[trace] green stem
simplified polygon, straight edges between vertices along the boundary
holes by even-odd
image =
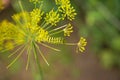
[[[7,69],[13,65],[23,53],[25,51],[26,47],[25,45],[24,47],[20,53],[19,52],[19,56],[18,54],[17,56],[7,67]]]
[[[48,66],[49,66],[49,63],[48,62],[39,48],[39,46],[37,44],[36,47],[37,47],[39,52],[41,56]]]
[[[51,25],[46,28],[44,29],[47,30],[53,26]]]
[[[70,45],[73,46],[78,44],[76,43],[63,43],[66,45]]]
[[[37,56],[36,56],[36,60],[39,71],[40,76],[40,80],[43,80],[43,75],[42,70],[40,64],[40,62],[38,56]],[[36,54],[37,55],[37,52],[35,44],[33,42],[34,52]]]
[[[58,34],[64,31],[62,30],[49,34],[52,35]]]
[[[56,51],[60,51],[60,50],[47,45],[43,43],[39,43],[42,45],[46,47]]]
[[[68,25],[63,25],[63,26],[56,28],[48,32],[50,33],[58,30],[66,27]]]

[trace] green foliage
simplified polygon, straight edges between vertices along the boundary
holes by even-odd
[[[83,27],[81,28],[80,29],[80,33],[86,32],[85,36],[86,35],[90,38],[91,42],[90,46],[93,51],[98,55],[100,60],[103,65],[104,66],[108,68],[117,67],[119,67],[120,69],[120,53],[119,55],[120,49],[120,26],[119,22],[120,18],[120,6],[117,4],[120,4],[120,0],[89,0],[87,2],[86,0],[82,6],[81,7],[83,8],[81,8],[84,12],[82,13],[86,13],[85,17],[82,18],[85,20],[85,23],[82,23]]]
[[[105,50],[101,52],[100,55],[101,61],[104,67],[109,68],[111,68],[114,64],[115,66],[115,56],[113,52],[108,50]]]
[[[112,39],[111,43],[110,47],[111,45],[111,48],[118,52],[120,51],[120,37],[119,36],[117,37]]]

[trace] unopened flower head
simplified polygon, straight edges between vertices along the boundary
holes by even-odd
[[[53,44],[58,44],[75,45],[79,47],[80,49],[78,50],[82,52],[83,48],[85,45],[85,44],[83,45],[84,40],[77,43],[66,43],[65,41],[65,37],[70,35],[73,31],[73,27],[72,24],[68,23],[64,24],[59,27],[57,24],[58,23],[63,20],[64,20],[65,17],[67,17],[67,19],[71,21],[74,20],[76,13],[75,14],[75,9],[71,6],[70,1],[71,0],[56,0],[56,4],[59,5],[57,10],[53,9],[46,13],[42,10],[42,5],[41,3],[39,8],[36,7],[37,2],[38,3],[43,0],[29,0],[34,4],[35,4],[35,8],[30,12],[24,11],[21,3],[20,0],[19,0],[19,4],[21,8],[22,12],[15,14],[12,16],[14,23],[15,24],[8,22],[12,25],[12,29],[9,29],[8,32],[13,30],[14,33],[15,31],[15,36],[11,36],[8,34],[11,38],[12,42],[17,46],[19,46],[20,47],[8,57],[10,57],[15,54],[19,51],[20,52],[19,55],[6,67],[8,68],[22,55],[25,50],[27,51],[28,58],[27,62],[26,69],[28,69],[29,61],[31,60],[29,60],[32,53],[32,52],[35,54],[33,54],[35,58],[36,59],[38,55],[37,52],[39,52],[41,56],[48,65],[50,65],[49,64],[43,54],[40,48],[39,49],[39,45],[41,45],[45,47],[49,48],[56,51],[60,51],[61,50],[52,47],[46,44],[46,43]],[[6,50],[13,48],[11,43],[9,43],[7,44],[11,47],[5,47],[9,49]],[[62,34],[60,36],[56,35],[58,34]],[[7,32],[7,30],[4,31]],[[8,39],[6,38],[5,38],[6,40]],[[4,35],[3,33],[2,35]],[[82,45],[81,43],[82,41]],[[68,3],[65,3],[66,2]],[[62,35],[64,36],[61,36]]]

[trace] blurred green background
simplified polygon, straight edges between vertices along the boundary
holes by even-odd
[[[71,0],[72,5],[75,7],[77,14],[76,18],[72,23],[74,26],[74,31],[71,37],[67,38],[69,42],[74,42],[78,41],[80,36],[83,36],[87,38],[88,44],[84,53],[77,54],[75,51],[75,47],[68,46],[64,46],[60,45],[59,47],[61,50],[61,52],[55,52],[51,50],[47,49],[49,51],[46,51],[46,48],[42,48],[48,61],[50,64],[50,66],[47,66],[42,59],[40,60],[43,71],[44,76],[44,80],[120,80],[120,4],[120,0]],[[5,58],[9,55],[6,53],[0,53],[0,80],[38,80],[39,76],[39,74],[34,72],[30,68],[27,72],[25,69],[26,60],[24,54],[23,56],[20,60],[15,63],[9,70],[6,67],[10,60],[9,58]],[[15,13],[19,12],[20,10],[18,5],[17,0],[11,0],[6,8],[0,12],[0,21],[7,18],[9,20],[11,20],[11,16]],[[44,7],[43,9],[47,12],[48,11],[55,5],[54,0],[45,0]],[[32,10],[33,6],[33,5],[28,3],[28,0],[21,0],[24,7],[24,9],[28,10],[28,11]],[[7,1],[9,0],[5,0],[3,1]]]

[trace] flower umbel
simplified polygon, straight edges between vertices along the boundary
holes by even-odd
[[[85,46],[87,45],[86,39],[82,37],[81,37],[78,43],[77,42],[77,46],[78,46],[76,51],[78,52],[78,50],[82,52],[85,50]]]
[[[87,42],[85,38],[81,37],[78,43],[64,43],[67,45],[77,46],[76,51],[78,54],[78,51],[83,52],[85,49],[86,44],[87,46]]]
[[[0,24],[0,50],[1,50],[5,49],[3,50],[8,49],[6,50],[11,49],[9,50],[13,49],[14,44],[12,40],[15,36],[16,37],[17,36],[13,34],[16,34],[16,32],[13,27],[13,24],[12,24],[6,20],[3,20]]]
[[[56,26],[56,22],[57,24],[60,20],[60,16],[56,11],[55,13],[52,9],[50,12],[46,14],[45,20],[47,24],[50,24]]]
[[[75,17],[77,14],[75,11],[74,7],[72,5],[71,7],[70,0],[55,0],[57,5],[59,5],[58,10],[58,11],[62,13],[62,20],[63,18],[63,21],[66,16],[68,20],[69,19],[71,21],[75,19]]]
[[[69,23],[70,24],[67,24],[66,28],[64,30],[64,36],[70,36],[70,34],[74,31],[72,30],[73,26]]]
[[[40,48],[39,45],[49,48],[56,51],[60,51],[60,50],[50,46],[45,43],[53,44],[74,45],[76,45],[77,46],[79,51],[83,52],[85,50],[84,46],[85,47],[87,43],[85,39],[82,36],[78,43],[66,43],[65,41],[65,37],[68,36],[68,38],[73,31],[73,27],[72,24],[68,23],[63,24],[65,25],[57,26],[57,22],[58,23],[63,20],[64,22],[64,18],[67,17],[67,19],[71,21],[74,20],[74,19],[76,15],[75,9],[71,6],[70,1],[71,0],[56,0],[56,4],[59,5],[57,10],[54,10],[54,8],[48,12],[46,13],[43,11],[41,7],[42,3],[41,3],[39,8],[36,7],[36,4],[40,2],[42,0],[29,0],[34,4],[35,4],[35,8],[31,11],[30,12],[24,11],[21,3],[20,0],[19,0],[19,4],[21,8],[22,12],[15,14],[12,17],[14,23],[10,22],[3,22],[1,26],[0,24],[0,37],[1,37],[0,41],[0,45],[4,44],[5,41],[8,46],[5,46],[5,50],[10,50],[17,46],[19,47],[11,54],[8,56],[10,57],[14,55],[18,52],[20,53],[16,56],[16,58],[6,67],[8,68],[12,66],[19,58],[23,53],[23,52],[27,52],[27,59],[26,70],[28,69],[30,62],[30,56],[31,58],[33,54],[34,56],[34,57],[38,64],[39,64],[38,57],[38,55],[42,55],[41,56],[46,63],[48,65],[49,65]],[[0,50],[1,48],[3,52],[4,50],[4,48],[0,46]],[[62,35],[57,35],[57,34],[61,34]],[[7,25],[8,23],[9,25],[9,26]],[[9,42],[6,42],[7,41]]]

